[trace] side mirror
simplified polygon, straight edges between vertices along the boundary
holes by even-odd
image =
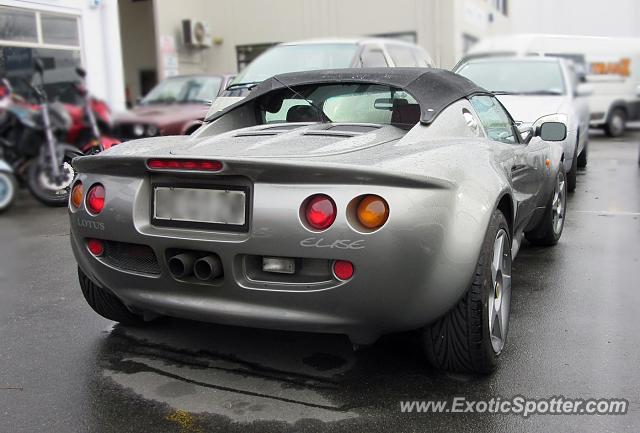
[[[576,96],[582,97],[586,97],[589,96],[593,94],[593,86],[589,84],[581,83],[577,85],[576,92]]]
[[[520,123],[517,127],[521,137],[524,143],[528,144],[534,136],[534,128],[529,124],[524,124]]]
[[[86,70],[83,68],[79,66],[75,69],[77,75],[82,78],[86,78]]]
[[[546,141],[555,142],[562,141],[566,138],[567,134],[567,128],[565,123],[559,122],[551,122],[544,122],[538,127],[535,135],[540,137],[542,140]]]

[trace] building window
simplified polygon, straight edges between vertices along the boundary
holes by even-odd
[[[470,49],[470,48],[478,42],[478,38],[475,37],[467,34],[462,34],[463,40],[463,54],[467,54]]]
[[[35,75],[33,65],[35,59],[40,59],[44,66],[44,89],[51,100],[73,103],[77,101],[78,96],[72,85],[78,80],[75,70],[81,63],[79,28],[79,18],[74,15],[60,14],[10,7],[0,7],[0,76],[8,78],[17,94],[29,100],[34,100],[34,96],[24,80],[34,82]]]
[[[488,0],[491,5],[499,12],[506,16],[508,15],[508,10],[507,3],[508,5],[508,0]]]
[[[411,31],[407,32],[385,33],[370,35],[374,37],[393,39],[401,40],[406,42],[415,43],[417,42],[417,35],[415,31]]]
[[[277,44],[278,43],[268,43],[264,44],[242,45],[236,46],[237,62],[237,69],[239,73],[257,57],[268,49]]]
[[[0,40],[19,42],[38,42],[36,13],[31,11],[6,7],[0,7]]]
[[[42,31],[43,43],[50,44],[72,46],[79,46],[79,41],[77,17],[56,14],[42,13],[41,16]]]

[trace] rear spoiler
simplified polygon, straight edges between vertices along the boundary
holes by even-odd
[[[222,171],[214,172],[150,169],[146,162],[151,159],[163,159],[167,157],[99,156],[82,156],[73,160],[73,165],[77,172],[128,177],[133,176],[143,177],[153,172],[198,178],[210,178],[214,176],[244,176],[254,182],[275,183],[307,183],[311,184],[328,183],[379,185],[407,187],[411,188],[452,189],[454,185],[449,181],[422,175],[394,171],[349,164],[323,163],[282,159],[225,158],[219,160],[223,165]]]

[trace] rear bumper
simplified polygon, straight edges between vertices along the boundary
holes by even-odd
[[[348,185],[298,186],[266,184],[254,185],[251,226],[247,233],[222,233],[152,226],[149,222],[150,190],[149,181],[100,176],[100,181],[108,191],[105,211],[94,218],[83,210],[70,211],[72,247],[79,266],[94,282],[113,293],[132,309],[195,320],[262,328],[346,334],[355,342],[367,343],[386,333],[419,328],[443,315],[460,299],[472,276],[486,228],[484,217],[472,218],[468,212],[455,212],[454,194],[448,190],[414,190],[402,188],[377,187],[375,192],[386,198],[392,210],[387,224],[377,232],[368,234],[358,233],[349,226],[344,212],[350,200],[363,193],[371,193],[371,187]],[[247,254],[254,255],[352,261],[355,267],[354,277],[345,283],[333,277],[311,284],[291,284],[284,281],[261,281],[249,278],[241,258]],[[146,245],[153,250],[158,261],[159,273],[154,275],[141,274],[116,267],[91,255],[84,244],[87,237]],[[182,281],[172,277],[167,265],[167,250],[194,250],[218,254],[222,263],[225,277],[214,283]],[[320,190],[333,197],[339,210],[337,219],[331,228],[321,234],[310,232],[300,223],[297,208],[307,196]],[[274,197],[292,206],[274,206]],[[85,185],[91,185],[91,179],[82,175]],[[344,248],[357,240],[358,248]],[[111,190],[119,192],[117,197],[108,197]]]

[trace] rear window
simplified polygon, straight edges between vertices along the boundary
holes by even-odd
[[[515,60],[494,60],[471,62],[462,66],[457,72],[482,87],[493,92],[502,92],[515,94],[548,95],[564,95],[566,90],[562,70],[559,63],[552,61],[543,61]]]
[[[401,67],[413,67],[417,66],[417,64],[412,48],[398,45],[387,45],[387,49],[396,66]]]
[[[412,126],[419,122],[420,116],[420,109],[418,104],[412,96],[403,90],[383,85],[373,84],[346,84],[329,84],[309,85],[294,87],[292,91],[288,89],[284,89],[278,93],[265,95],[265,99],[259,102],[263,123],[304,122],[365,123],[384,124],[393,124],[399,126]]]
[[[153,88],[145,98],[141,101],[141,105],[163,104],[174,103],[208,103],[215,99],[220,89],[223,80],[219,77],[178,76],[166,79]]]
[[[260,82],[275,75],[292,72],[350,67],[359,45],[348,43],[312,43],[314,44],[280,45],[270,49],[256,59],[238,75],[232,84],[253,83]]]

